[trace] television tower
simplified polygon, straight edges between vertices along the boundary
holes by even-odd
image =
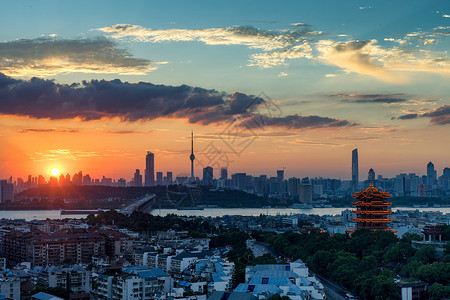
[[[193,152],[193,130],[191,133],[191,153],[190,157],[191,163],[191,175],[190,179],[191,183],[194,183],[194,164],[195,156]]]

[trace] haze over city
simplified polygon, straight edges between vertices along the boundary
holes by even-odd
[[[147,150],[155,152],[155,171],[171,171],[176,175],[189,175],[190,133],[195,132],[196,163],[208,156],[211,146],[227,155],[229,173],[270,174],[285,167],[286,176],[317,176],[351,179],[351,150],[358,147],[360,173],[365,174],[371,168],[387,177],[403,172],[426,173],[426,164],[432,160],[439,173],[450,164],[448,149],[450,144],[449,49],[450,12],[446,1],[414,1],[405,6],[403,2],[376,3],[372,1],[272,2],[208,2],[124,1],[79,1],[75,3],[15,1],[2,6],[0,13],[0,136],[2,141],[0,167],[0,178],[25,177],[29,174],[50,176],[51,169],[57,167],[65,174],[82,171],[94,177],[131,177],[135,169],[144,169],[144,157]],[[197,165],[195,175],[200,176],[201,165]]]

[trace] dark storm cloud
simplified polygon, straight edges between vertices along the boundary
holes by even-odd
[[[341,102],[362,103],[378,103],[387,104],[400,103],[409,101],[405,94],[401,93],[395,93],[391,94],[342,94],[330,95],[330,97],[337,97],[342,98]]]
[[[450,124],[450,105],[443,105],[430,112],[423,114],[422,117],[426,117],[430,118],[431,123],[438,125],[443,125]]]
[[[351,126],[356,125],[349,122],[345,120],[341,120],[327,117],[322,117],[314,115],[306,116],[302,116],[295,114],[293,115],[289,115],[282,117],[271,117],[263,116],[259,115],[250,117],[248,120],[244,121],[242,125],[251,128],[255,128],[267,126],[271,126],[282,127],[290,129],[320,128],[323,127],[338,127]]]
[[[415,119],[419,117],[419,115],[415,113],[412,113],[410,114],[403,115],[399,117],[397,118],[403,120]]]
[[[450,105],[443,105],[429,112],[421,114],[413,113],[400,116],[400,117],[397,118],[403,120],[413,119],[420,118],[418,117],[430,118],[430,122],[436,125],[443,125],[450,124]]]
[[[197,123],[205,125],[213,123],[230,122],[236,119],[243,120],[264,120],[266,126],[285,127],[292,128],[321,127],[325,126],[332,127],[349,125],[348,121],[316,116],[303,116],[293,115],[275,118],[263,117],[258,112],[258,108],[266,104],[262,98],[237,92],[229,94],[211,89],[205,89],[186,85],[176,86],[156,85],[148,82],[130,83],[116,79],[111,81],[101,80],[84,81],[79,85],[58,84],[50,80],[32,78],[28,81],[12,79],[0,73],[0,114],[6,115],[25,116],[40,119],[44,118],[53,120],[78,118],[84,121],[115,118],[129,122],[151,120],[161,118],[174,118],[187,119],[191,123]]]

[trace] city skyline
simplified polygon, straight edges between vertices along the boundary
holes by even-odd
[[[163,176],[164,172],[172,178],[173,172],[169,169],[154,169],[155,159],[155,154],[148,150],[145,159],[145,168],[135,168],[134,175],[130,169],[129,174],[117,177],[109,177],[104,174],[99,177],[90,176],[90,173],[80,170],[73,172],[72,181],[82,180],[82,176],[85,175],[92,179],[92,184],[94,179],[100,180],[105,179],[112,182],[116,182],[123,180],[134,185],[138,179],[141,183],[136,186],[152,186],[157,184],[158,180],[154,180],[157,175]],[[377,180],[378,176],[382,176],[382,178],[392,178],[398,175],[407,174],[405,175],[413,174],[427,177],[427,184],[431,184],[432,182],[436,181],[439,176],[444,175],[448,176],[449,166],[445,167],[440,171],[436,170],[432,161],[426,164],[423,172],[402,171],[391,176],[387,176],[379,172],[375,172],[373,168],[368,169],[367,172],[363,171],[363,176],[359,179],[358,154],[357,149],[352,149],[352,158],[350,178],[345,178],[335,177],[334,179],[348,181],[352,186],[353,190],[361,188],[357,185],[367,180]],[[324,178],[333,179],[333,177],[324,175],[318,176],[310,176],[307,174],[289,174],[285,177],[286,166],[281,170],[272,170],[266,173],[247,173],[245,169],[231,170],[230,175],[234,175],[240,173],[244,173],[254,177],[265,176],[283,181],[292,178]],[[53,169],[47,174],[28,174],[27,176],[19,177],[8,176],[2,180],[11,179],[13,183],[18,179],[25,181],[31,178],[41,178],[50,184],[53,177],[57,180],[52,182],[57,182],[61,180],[67,182],[71,182],[71,173],[62,171],[57,175],[52,174]],[[229,177],[228,172],[230,171],[228,167],[213,168],[208,165],[203,166],[199,164],[199,173],[203,172],[203,177],[205,174],[205,169],[207,169],[208,177],[215,179],[226,179]],[[196,178],[204,179],[198,175],[192,180],[193,173],[180,173],[173,177],[189,178],[189,182],[195,182]],[[153,179],[153,182],[148,183],[145,176]],[[144,176],[139,173],[144,170]],[[190,161],[194,161],[189,157]],[[150,170],[147,166],[151,166]],[[79,179],[75,179],[78,175]]]
[[[59,168],[65,175],[84,170],[94,178],[131,176],[137,168],[145,175],[141,154],[149,149],[156,154],[154,171],[168,170],[189,177],[191,161],[187,158],[191,141],[190,132],[195,131],[195,170],[198,177],[203,168],[211,164],[215,171],[226,165],[230,173],[243,171],[253,174],[270,174],[285,167],[287,175],[351,179],[351,150],[358,148],[360,174],[371,168],[387,177],[402,173],[426,174],[425,164],[432,160],[438,173],[449,165],[450,87],[447,83],[449,79],[450,15],[446,1],[414,1],[407,7],[399,0],[386,3],[328,1],[319,3],[302,1],[213,3],[206,1],[190,2],[136,1],[131,5],[118,1],[64,3],[49,1],[29,4],[23,1],[8,2],[0,13],[0,139],[0,179],[38,174],[49,175],[52,168]],[[213,153],[220,153],[222,161],[206,159]]]

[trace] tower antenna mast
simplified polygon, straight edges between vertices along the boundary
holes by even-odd
[[[193,183],[194,183],[194,163],[195,157],[193,149],[193,131],[191,131],[191,153],[190,157],[191,163],[191,173],[190,182]]]

